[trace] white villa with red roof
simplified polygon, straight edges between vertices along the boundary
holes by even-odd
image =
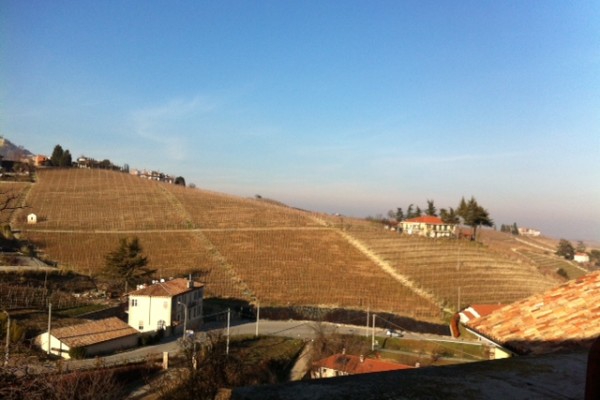
[[[450,237],[455,234],[456,226],[455,224],[445,223],[441,218],[433,216],[423,216],[405,220],[401,222],[402,232],[409,235],[414,235],[433,238],[442,237]]]
[[[141,332],[157,332],[163,329],[168,334],[182,333],[184,329],[188,330],[197,328],[202,323],[204,284],[183,278],[176,279],[156,281],[150,285],[142,285],[136,290],[129,293],[129,310],[128,322],[130,326]]]

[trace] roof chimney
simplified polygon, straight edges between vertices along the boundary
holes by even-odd
[[[363,363],[364,361],[364,355],[361,354],[359,358],[360,362]]]

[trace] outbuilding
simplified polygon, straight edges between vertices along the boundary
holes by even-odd
[[[135,347],[138,343],[139,332],[117,317],[112,317],[106,319],[91,321],[85,323],[59,328],[53,329],[40,335],[35,338],[35,343],[44,351],[50,350],[50,353],[60,356],[66,359],[71,359],[70,351],[76,348],[80,349],[87,356],[91,356],[103,354],[109,354],[119,350]]]
[[[38,219],[37,215],[33,213],[31,213],[27,215],[27,223],[30,224],[36,224]]]

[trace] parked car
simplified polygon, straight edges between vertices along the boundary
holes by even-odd
[[[404,334],[404,332],[402,331],[399,332],[393,329],[387,329],[386,332],[386,336],[391,337],[402,337]]]

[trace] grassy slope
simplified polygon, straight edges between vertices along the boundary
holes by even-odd
[[[383,311],[428,321],[439,320],[439,304],[455,306],[460,285],[461,304],[512,301],[555,285],[556,281],[540,273],[531,259],[503,249],[501,240],[489,241],[483,245],[453,241],[437,241],[400,237],[364,221],[308,213],[266,202],[148,181],[122,173],[98,170],[42,170],[27,195],[27,202],[32,208],[15,213],[13,223],[51,259],[59,261],[60,265],[93,275],[103,267],[105,254],[116,246],[119,237],[137,235],[159,277],[176,276],[192,272],[201,273],[210,296],[231,297],[260,301],[262,305],[319,305]],[[438,299],[437,305],[423,298],[391,277],[340,234],[341,229],[367,246],[375,256],[391,265],[395,270]],[[34,212],[43,220],[36,225],[25,225],[25,213]]]

